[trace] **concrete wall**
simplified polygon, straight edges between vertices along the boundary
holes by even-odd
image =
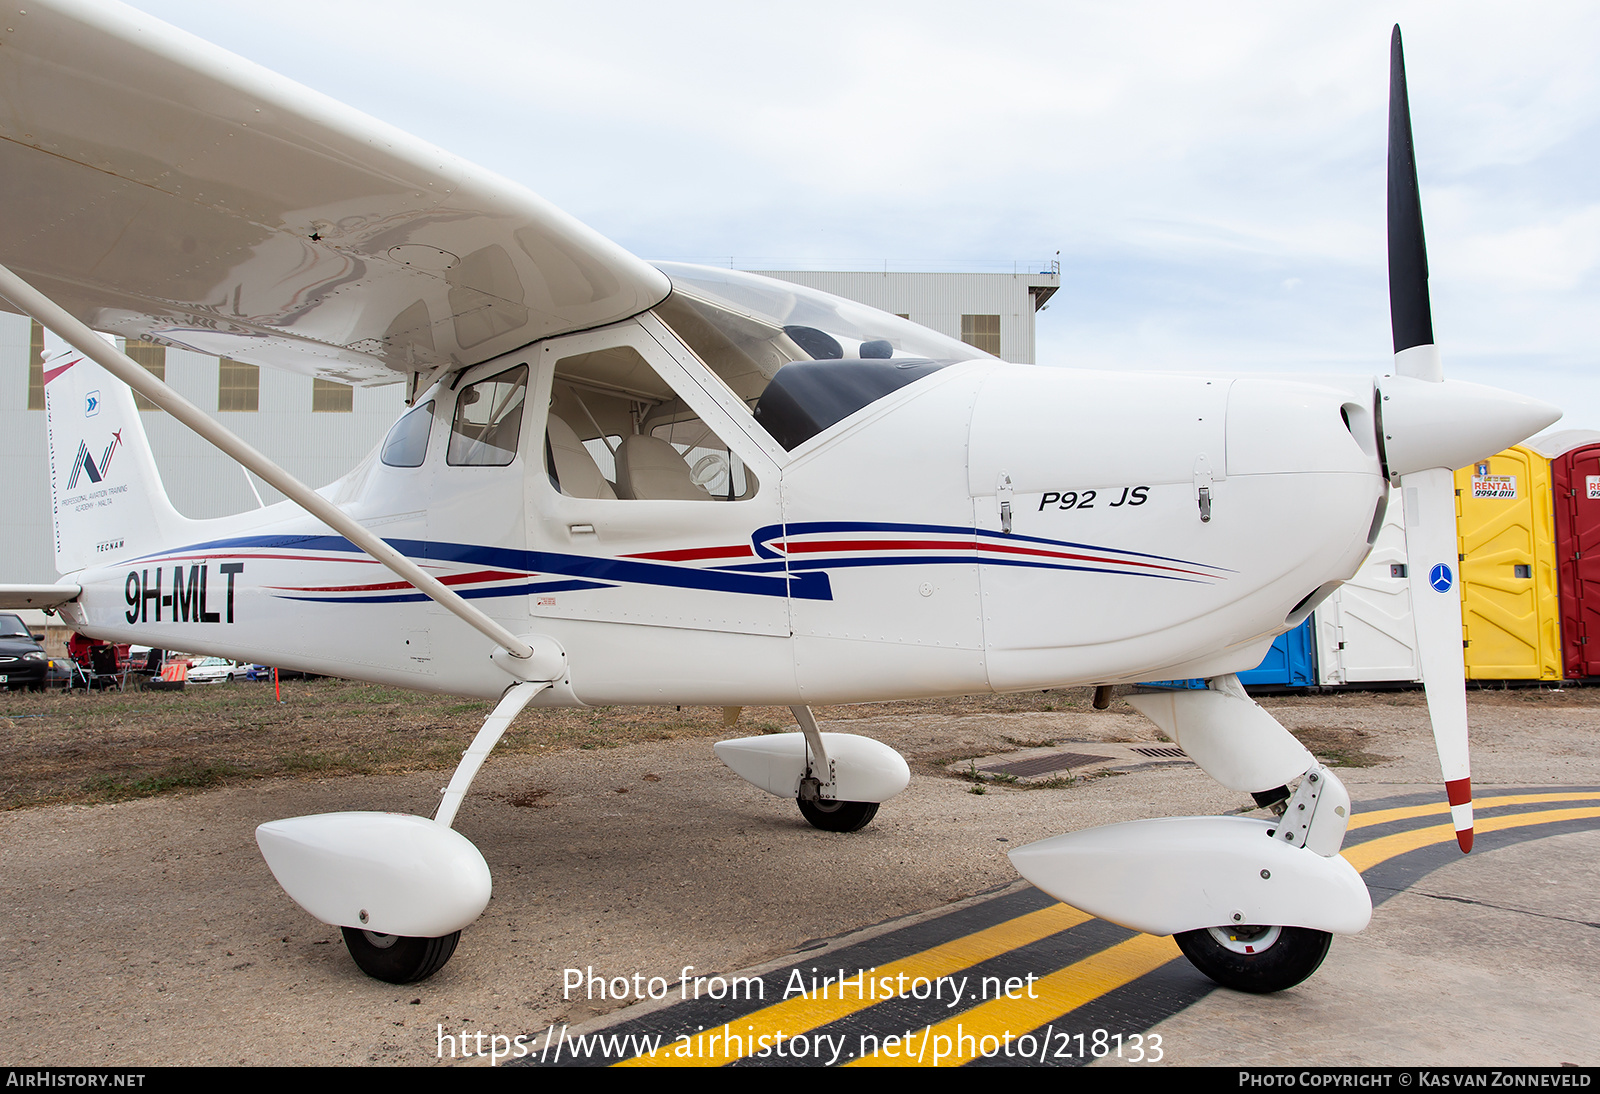
[[[852,299],[892,314],[906,315],[914,322],[954,338],[962,337],[962,315],[1000,315],[1001,336],[1000,358],[1017,363],[1035,363],[1035,287],[1052,291],[1059,283],[1059,275],[1051,273],[944,273],[781,271],[751,271]]]

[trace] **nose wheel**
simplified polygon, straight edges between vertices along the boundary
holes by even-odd
[[[341,927],[347,948],[358,967],[372,978],[395,984],[405,984],[426,979],[443,967],[453,954],[460,937],[460,930],[438,937],[416,937],[382,934],[349,927]]]
[[[880,804],[875,802],[857,802],[816,799],[810,801],[802,797],[796,800],[801,813],[812,826],[823,831],[840,832],[853,832],[865,827],[875,816]]]
[[[1174,936],[1184,955],[1202,972],[1220,985],[1241,991],[1262,994],[1275,992],[1297,985],[1313,974],[1327,955],[1332,939],[1331,933],[1302,927],[1249,925],[1232,927],[1215,927],[1183,932]]]

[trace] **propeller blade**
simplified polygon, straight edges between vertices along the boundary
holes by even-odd
[[[1400,29],[1397,24],[1392,32],[1387,177],[1388,258],[1393,346],[1399,364],[1401,354],[1416,347],[1435,346],[1428,286],[1428,269]],[[1442,369],[1435,376],[1402,370],[1400,374],[1427,380],[1442,380]]]
[[[1465,854],[1473,845],[1473,825],[1469,759],[1453,470],[1437,466],[1402,475],[1411,599],[1428,709],[1458,843]],[[1426,253],[1400,29],[1397,24],[1392,33],[1388,165],[1388,250],[1392,331],[1397,375],[1441,383],[1444,373],[1433,334]]]
[[[1429,468],[1402,476],[1410,594],[1428,710],[1457,838],[1463,852],[1470,851],[1474,840],[1462,639],[1462,613],[1458,575],[1458,549],[1453,471]]]

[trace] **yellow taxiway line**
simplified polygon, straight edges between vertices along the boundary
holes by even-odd
[[[986,1000],[948,1020],[893,1038],[894,1056],[885,1051],[852,1060],[850,1066],[925,1066],[932,1063],[955,1066],[982,1055],[984,1037],[996,1041],[1033,1031],[1149,973],[1181,955],[1174,939],[1140,934],[1037,979],[1030,998]],[[1089,921],[1093,917],[1059,903],[885,964],[865,973],[868,987],[887,978],[935,980]],[[844,991],[836,985],[821,994],[794,997],[737,1019],[735,1045],[747,1046],[719,1056],[679,1058],[665,1045],[657,1055],[626,1059],[613,1066],[721,1066],[743,1057],[763,1037],[801,1035],[887,1000],[859,987],[861,981],[851,976]],[[1444,823],[1378,837],[1345,849],[1341,854],[1360,872],[1399,855],[1455,839],[1454,826]],[[1600,816],[1600,807],[1545,810],[1477,819],[1475,831],[1482,833]],[[1415,817],[1449,814],[1443,802],[1360,814],[1351,821],[1352,830]],[[1506,795],[1476,800],[1479,808],[1600,799],[1600,792]]]
[[[881,983],[885,978],[914,980],[921,977],[931,981],[1089,921],[1091,915],[1058,903],[867,971],[867,981]],[[824,998],[796,996],[740,1018],[735,1032],[745,1038],[744,1046],[756,1044],[762,1036],[784,1033],[785,1037],[809,1031],[886,1000],[865,990],[854,990],[858,980],[852,976],[846,989],[835,985],[826,991]],[[662,1052],[653,1057],[635,1057],[613,1066],[721,1066],[748,1054],[747,1047],[719,1057],[680,1059]]]

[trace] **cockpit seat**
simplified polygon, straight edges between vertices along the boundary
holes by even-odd
[[[596,499],[615,499],[617,495],[571,426],[553,414],[547,419],[547,439],[558,485],[561,491],[569,496]]]
[[[652,436],[636,434],[624,438],[617,452],[617,490],[624,498],[643,499],[710,500],[710,495],[705,488],[693,482],[689,468],[682,456],[670,443]]]

